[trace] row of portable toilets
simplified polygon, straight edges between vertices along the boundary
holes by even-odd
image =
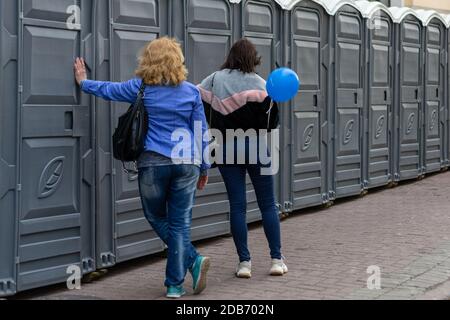
[[[448,55],[450,18],[431,11],[415,11],[405,8],[387,8],[381,4],[367,1],[315,0],[286,1],[168,0],[1,0],[0,8],[0,296],[8,296],[20,291],[66,281],[68,265],[78,265],[84,274],[128,260],[164,250],[164,246],[143,217],[136,176],[125,174],[111,155],[111,135],[119,116],[128,105],[107,102],[81,94],[74,81],[72,68],[74,57],[84,56],[92,79],[120,81],[133,77],[137,54],[147,41],[163,35],[176,36],[183,44],[191,83],[197,83],[219,67],[233,42],[244,36],[254,42],[264,59],[258,72],[265,78],[276,66],[289,66],[298,72],[302,83],[300,92],[292,102],[281,106],[280,152],[281,166],[276,178],[278,203],[282,212],[330,203],[335,199],[360,194],[371,188],[395,183],[401,180],[412,179],[449,167],[449,156]],[[204,191],[199,192],[193,214],[192,236],[196,240],[229,233],[229,210],[225,189],[217,170],[211,170],[210,183]],[[260,220],[255,194],[248,183],[248,220]],[[73,19],[74,5],[81,8],[79,21]]]

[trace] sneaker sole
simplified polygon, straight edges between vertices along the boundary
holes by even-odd
[[[166,298],[171,299],[178,299],[182,297],[187,293],[185,291],[183,294],[179,295],[166,295]]]
[[[210,267],[210,259],[209,257],[205,257],[202,263],[201,267],[200,276],[196,287],[194,290],[194,294],[197,295],[201,293],[206,287],[207,281],[207,273]]]
[[[251,274],[236,274],[236,277],[239,278],[247,279],[251,278]]]
[[[269,273],[271,274],[269,275],[274,276],[282,276],[286,274],[287,272],[282,271],[280,272],[274,271]]]

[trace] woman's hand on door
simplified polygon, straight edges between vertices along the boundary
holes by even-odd
[[[78,58],[75,60],[74,67],[75,78],[79,86],[80,85],[81,87],[81,83],[83,80],[87,80],[87,74],[85,62],[83,58]]]

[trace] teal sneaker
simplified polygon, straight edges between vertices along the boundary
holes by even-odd
[[[199,294],[206,288],[207,278],[207,273],[209,269],[210,265],[210,258],[208,257],[198,256],[195,261],[191,269],[190,268],[190,272],[193,278],[193,287],[194,293],[195,295]]]
[[[167,287],[167,292],[166,297],[169,298],[175,299],[180,298],[184,295],[186,294],[186,292],[183,287],[184,286],[171,286]]]

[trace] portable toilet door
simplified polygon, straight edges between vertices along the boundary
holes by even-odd
[[[55,1],[19,1],[19,8],[19,84],[20,134],[17,145],[20,149],[19,166],[20,203],[18,221],[18,249],[16,261],[18,272],[18,290],[24,290],[66,281],[68,277],[68,270],[79,275],[95,270],[95,208],[94,203],[95,195],[93,174],[95,154],[93,140],[93,100],[77,91],[73,73],[73,64],[76,57],[84,56],[90,71],[94,69],[94,39],[91,21],[94,2],[86,0],[76,1],[81,13],[80,22],[70,17],[78,11],[72,0]]]
[[[392,181],[391,159],[392,155],[392,137],[393,116],[392,109],[394,53],[393,43],[394,39],[393,18],[387,7],[378,2],[358,1],[356,3],[360,9],[365,19],[366,62],[365,77],[366,84],[364,110],[364,128],[363,149],[364,153],[363,170],[364,184],[365,188],[371,188],[386,185]]]
[[[292,211],[307,207],[320,205],[328,201],[327,155],[330,138],[327,100],[328,92],[328,75],[330,59],[329,52],[329,25],[330,17],[323,5],[316,1],[305,0],[307,1],[293,1],[286,7],[285,17],[286,33],[286,48],[290,49],[287,53],[287,65],[298,73],[301,83],[298,95],[282,110],[288,112],[288,128],[289,136],[286,136],[287,148],[285,152],[291,160],[283,167],[286,189],[291,191],[288,198]]]
[[[111,137],[118,123],[118,119],[129,107],[128,103],[109,102],[96,98],[97,138],[97,246],[98,268],[109,267],[117,263],[164,250],[163,244],[144,216],[139,191],[137,174],[124,171],[122,163],[113,158]],[[98,47],[96,51],[97,59],[97,80],[105,80],[118,82],[132,79],[138,63],[137,59],[141,49],[150,41],[164,35],[168,35],[168,6],[166,1],[158,0],[141,1],[119,0],[97,1],[96,16],[97,39]],[[127,162],[126,167],[133,169],[133,164]]]
[[[270,73],[278,66],[282,66],[281,28],[282,10],[276,1],[268,0],[243,0],[241,3],[241,24],[240,28],[241,32],[240,37],[245,37],[253,43],[262,59],[261,65],[257,68],[257,72],[263,79],[267,80]],[[247,221],[250,222],[261,220],[261,214],[258,205],[255,191],[252,183],[247,175]],[[282,167],[278,158],[281,150],[274,144],[274,149],[271,153],[272,160],[271,162],[272,168],[275,174],[274,178],[276,199],[278,203],[280,202],[281,174]],[[273,131],[268,137],[269,146],[277,137]],[[279,105],[280,112],[283,112],[283,106]],[[286,210],[279,205],[280,211]],[[281,121],[283,121],[282,115],[280,113]],[[240,27],[235,24],[236,29]],[[282,122],[281,126],[285,125]]]
[[[189,75],[188,80],[195,85],[199,84],[205,77],[220,69],[233,42],[236,19],[240,11],[239,1],[219,0],[177,0],[172,2],[171,9],[172,18],[171,29],[171,35],[182,41]],[[215,169],[209,170],[209,183],[203,191],[198,191],[193,211],[191,235],[193,240],[197,240],[228,233],[230,229],[229,218],[229,204],[226,189],[219,171],[216,167]]]
[[[338,1],[332,12],[334,19],[332,37],[334,52],[334,83],[329,85],[334,85],[335,95],[330,101],[330,111],[334,116],[334,135],[333,166],[334,178],[333,189],[336,198],[357,195],[363,193],[362,172],[362,118],[363,112],[364,90],[364,23],[361,13],[352,1]]]
[[[422,23],[415,11],[408,8],[390,8],[390,11],[394,17],[394,23],[396,23],[396,44],[395,99],[394,106],[395,120],[394,145],[395,151],[394,166],[395,172],[394,177],[395,181],[411,179],[417,178],[422,175],[422,130],[421,130],[423,103],[423,61],[422,46],[423,40],[422,27]]]
[[[17,183],[17,128],[19,124],[17,96],[18,88],[17,74],[18,62],[17,50],[18,44],[18,11],[17,0],[2,0],[0,4],[0,46],[0,81],[2,88],[0,92],[0,297],[14,295],[17,289],[16,280],[16,258],[18,235],[17,213],[18,209],[17,199],[19,190]]]
[[[424,76],[424,114],[423,133],[424,145],[423,152],[424,166],[423,170],[427,173],[438,171],[445,166],[444,160],[445,156],[444,152],[446,120],[445,117],[446,110],[445,97],[445,86],[446,54],[447,50],[445,42],[446,29],[445,24],[445,20],[438,14],[431,10],[427,11],[419,10],[418,13],[422,20],[424,27],[424,57],[425,61]]]

